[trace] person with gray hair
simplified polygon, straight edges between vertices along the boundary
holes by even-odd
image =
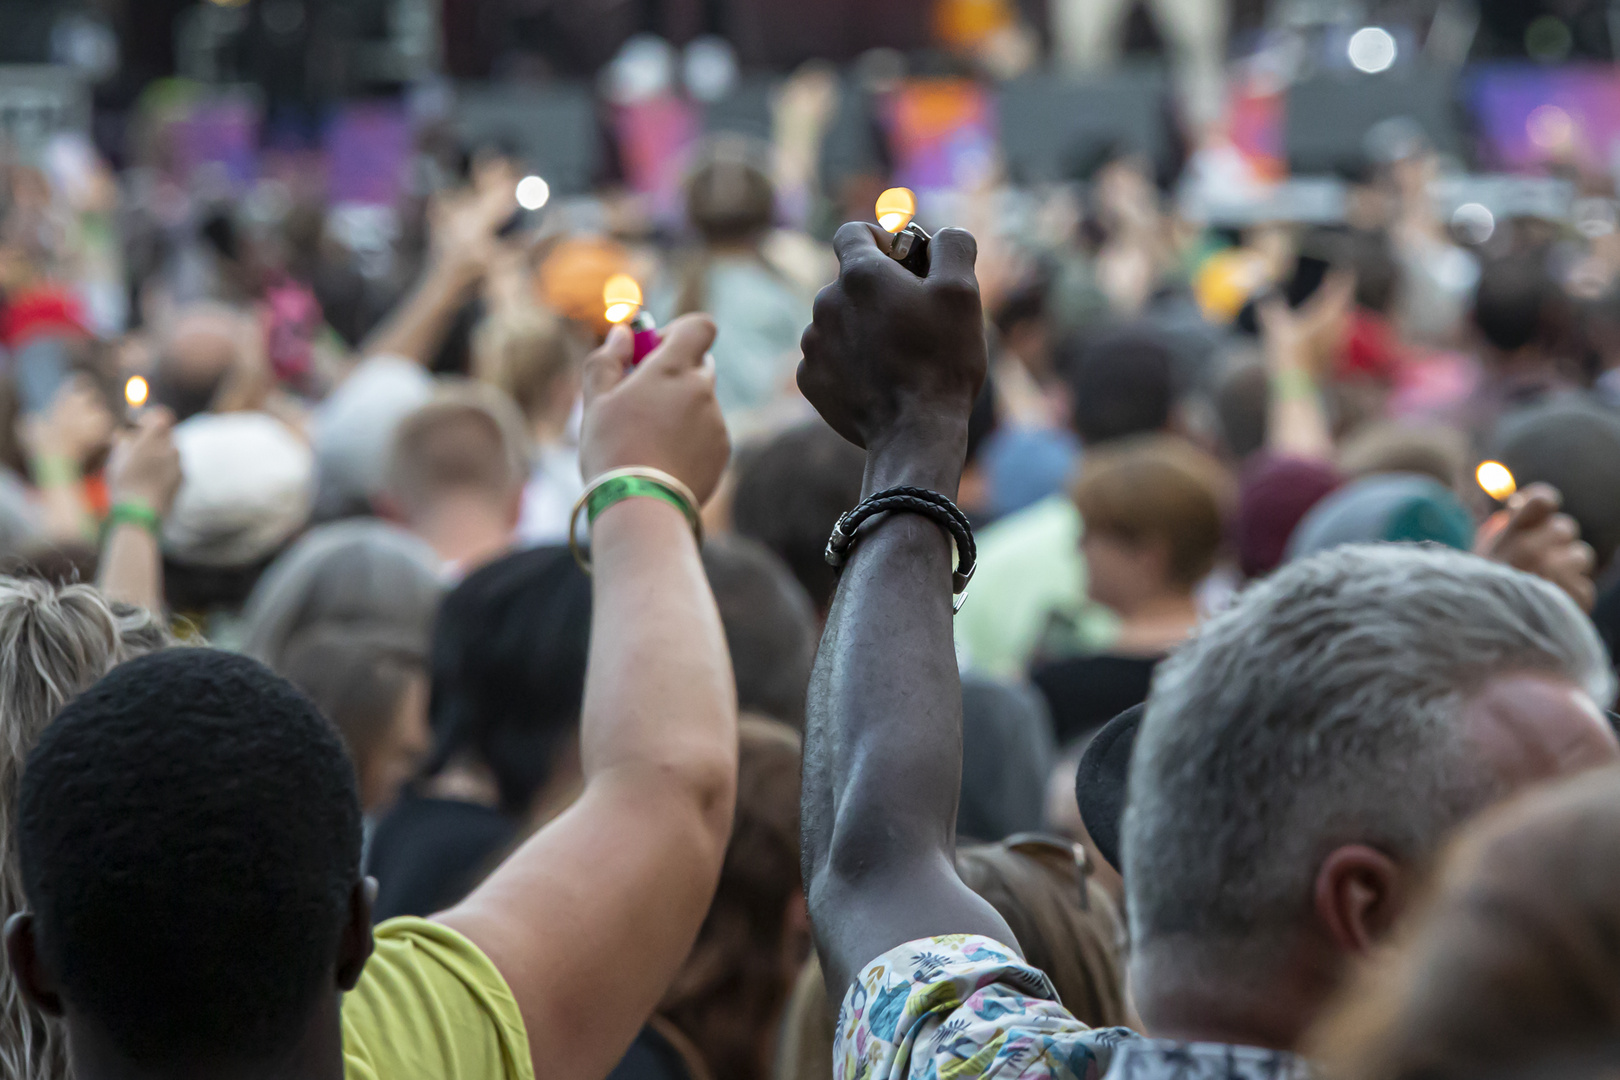
[[[0,577],[0,924],[25,907],[13,814],[24,762],[40,736],[62,705],[122,662],[173,643],[160,618],[142,607],[109,601],[89,585],[77,584],[60,587],[38,578]],[[60,1024],[41,1015],[24,1001],[8,962],[0,965],[0,1074],[11,1080],[66,1080],[70,1075],[66,1044]]]
[[[1542,580],[1470,555],[1413,545],[1345,546],[1292,565],[1252,589],[1164,664],[1155,681],[1132,756],[1122,847],[1132,943],[1132,982],[1142,1019],[1157,1036],[1292,1049],[1342,980],[1350,960],[1382,940],[1413,890],[1413,872],[1427,863],[1461,821],[1529,784],[1620,759],[1620,746],[1603,713],[1616,687],[1593,626],[1566,594]]]
[[[444,591],[436,555],[426,543],[401,528],[377,519],[352,519],[316,527],[303,536],[268,568],[251,593],[244,610],[245,634],[242,651],[282,674],[287,674],[285,654],[296,638],[317,626],[362,626],[383,630],[407,640],[419,654],[425,654],[432,623]]]

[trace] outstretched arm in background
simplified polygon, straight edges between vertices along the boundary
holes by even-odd
[[[954,870],[954,830],[961,769],[961,691],[952,638],[951,542],[929,518],[895,513],[863,525],[835,595],[814,670],[808,703],[803,815],[803,859],[810,911],[831,997],[835,1001],[865,964],[906,941],[947,933],[982,933],[1015,947],[1010,930],[994,909],[964,885]],[[814,320],[804,336],[799,385],[832,427],[868,452],[865,494],[899,485],[923,487],[955,498],[965,456],[968,416],[987,372],[986,346],[974,267],[976,243],[964,230],[944,229],[933,239],[930,277],[921,280],[883,253],[888,236],[868,226],[849,224],[836,235],[841,274],[816,300]]]
[[[515,190],[516,174],[506,159],[494,159],[477,166],[471,188],[441,196],[430,211],[431,247],[426,265],[417,282],[362,345],[359,356],[396,355],[430,365],[463,306],[468,302],[499,249],[498,232],[516,211]]]
[[[109,495],[114,509],[129,503],[150,512],[158,523],[169,513],[182,481],[180,458],[172,437],[173,416],[167,409],[153,408],[141,417],[135,429],[125,434],[116,446],[108,468]],[[116,518],[107,533],[100,559],[97,585],[108,599],[126,602],[161,615],[166,607],[159,531],[135,520]]]
[[[677,508],[654,498],[632,498],[606,508],[592,527],[594,611],[580,741],[586,787],[577,802],[518,849],[476,892],[440,919],[472,940],[504,975],[523,1014],[535,1063],[543,1075],[558,1080],[597,1080],[616,1064],[690,951],[717,884],[732,821],[737,765],[737,709],[732,669],[720,620],[688,522]],[[672,322],[660,347],[627,376],[631,335],[620,327],[588,361],[581,461],[587,480],[617,467],[652,466],[679,477],[704,501],[713,493],[728,456],[727,438],[705,354],[714,337],[714,324],[701,315]]]

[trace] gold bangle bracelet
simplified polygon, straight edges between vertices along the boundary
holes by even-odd
[[[586,514],[588,524],[592,524],[609,507],[628,498],[649,497],[660,499],[679,509],[686,518],[698,543],[702,543],[702,521],[696,497],[689,487],[672,475],[652,467],[628,467],[609,471],[596,478],[574,504],[569,521],[569,547],[576,561],[588,574],[592,568],[591,560],[578,541],[578,522],[582,512]]]

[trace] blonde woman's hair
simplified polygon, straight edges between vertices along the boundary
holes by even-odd
[[[173,643],[161,619],[141,608],[107,601],[94,587],[81,584],[58,586],[41,579],[0,576],[0,923],[25,907],[15,832],[15,804],[24,764],[42,733],[63,705],[122,662]],[[70,1076],[64,1034],[58,1023],[37,1013],[23,999],[8,961],[0,954],[0,1074],[11,1080],[63,1080]]]

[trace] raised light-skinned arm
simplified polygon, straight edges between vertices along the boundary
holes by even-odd
[[[678,509],[660,500],[635,497],[603,511],[592,529],[594,612],[581,735],[585,790],[573,806],[534,835],[462,904],[439,917],[478,945],[505,977],[523,1013],[536,1066],[557,1080],[600,1080],[621,1057],[688,954],[716,888],[732,821],[737,769],[737,709],[732,669],[719,616],[690,527]],[[629,464],[656,467],[683,479],[703,501],[713,494],[729,452],[706,351],[715,336],[712,322],[700,315],[672,322],[663,345],[630,375],[623,372],[632,352],[629,334],[620,327],[587,363],[582,465],[588,478]]]
[[[160,519],[170,511],[182,480],[180,457],[172,438],[173,416],[164,408],[151,408],[141,417],[135,429],[125,435],[115,449],[107,472],[112,505],[129,502],[145,507]],[[101,555],[97,586],[109,599],[127,602],[160,614],[166,609],[161,549],[157,535],[140,523],[120,521],[109,530]]]
[[[499,249],[497,233],[516,211],[515,190],[516,174],[509,162],[499,157],[478,165],[470,188],[440,197],[430,210],[431,248],[426,266],[414,287],[394,308],[358,350],[361,356],[399,355],[425,365],[431,362],[460,310],[467,303]]]
[[[810,911],[831,997],[836,1001],[862,967],[891,948],[917,938],[949,933],[981,933],[1017,947],[1002,917],[959,879],[954,868],[955,822],[961,770],[961,691],[952,638],[951,543],[939,526],[923,516],[885,515],[863,527],[838,586],[814,669],[807,710],[806,766],[802,814],[804,871]],[[813,323],[804,336],[799,386],[825,419],[845,437],[868,450],[865,493],[897,485],[922,486],[954,498],[964,462],[968,416],[988,366],[970,233],[943,229],[932,242],[930,277],[920,280],[884,254],[887,235],[863,225],[845,225],[836,238],[841,277],[817,298]]]

